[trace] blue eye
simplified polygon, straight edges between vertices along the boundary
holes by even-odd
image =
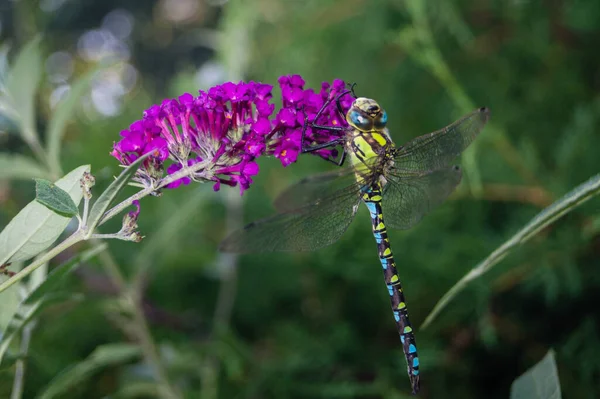
[[[380,119],[380,123],[382,124],[386,124],[387,122],[387,115],[386,111],[383,111],[383,113]]]
[[[368,127],[371,123],[357,111],[353,111],[349,114],[351,123],[358,127]]]
[[[387,122],[387,114],[384,110],[381,115],[375,120],[375,126],[379,128],[384,128]]]

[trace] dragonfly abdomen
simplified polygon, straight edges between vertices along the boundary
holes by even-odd
[[[383,217],[382,208],[382,196],[381,187],[374,189],[370,189],[365,192],[362,198],[370,212],[374,237],[377,243],[379,259],[382,265],[384,275],[385,283],[389,293],[393,313],[407,363],[408,369],[408,373],[412,388],[413,395],[419,392],[419,360],[416,347],[416,342],[412,327],[409,320],[406,302],[393,256]]]

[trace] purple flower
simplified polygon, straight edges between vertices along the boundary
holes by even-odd
[[[282,94],[282,107],[275,117],[273,133],[269,146],[274,148],[273,153],[286,166],[296,161],[302,147],[306,147],[329,142],[342,136],[343,132],[337,132],[307,127],[305,133],[304,142],[301,143],[303,129],[306,121],[323,126],[348,126],[344,116],[355,99],[348,93],[340,97],[340,104],[344,115],[339,114],[335,99],[347,89],[344,81],[337,79],[331,84],[324,82],[318,95],[311,89],[304,89],[305,82],[299,75],[281,76],[279,82]],[[324,158],[334,158],[338,155],[336,149],[321,149],[313,153]],[[317,120],[314,119],[327,101],[330,101]]]
[[[239,185],[242,193],[252,182],[251,176],[258,174],[258,166],[253,160],[267,152],[266,137],[272,132],[271,115],[276,107],[270,103],[272,86],[253,82],[228,83],[210,88],[207,92],[201,90],[196,98],[187,92],[177,99],[166,99],[159,105],[154,105],[144,112],[143,119],[135,122],[128,129],[121,132],[122,139],[114,145],[111,154],[124,165],[128,165],[143,154],[152,153],[135,176],[135,180],[145,187],[158,187],[166,169],[167,175],[182,174],[180,178],[165,186],[171,188],[189,184],[192,180],[205,181],[214,181],[216,190],[223,183],[229,185]],[[194,170],[185,175],[180,171],[193,166]]]
[[[248,189],[259,169],[256,159],[264,155],[274,155],[286,166],[296,161],[303,147],[328,142],[342,136],[345,132],[333,132],[328,130],[307,128],[302,144],[302,131],[306,120],[324,126],[347,126],[344,115],[339,114],[335,100],[345,89],[345,82],[335,79],[332,84],[323,83],[319,93],[304,88],[305,82],[298,74],[279,78],[282,94],[282,108],[273,116],[275,106],[272,102],[272,85],[253,82],[226,83],[202,91],[196,96],[186,93],[175,99],[166,99],[159,105],[154,105],[145,111],[142,119],[132,123],[129,129],[121,131],[121,139],[113,145],[112,155],[126,167],[144,154],[151,153],[133,179],[144,187],[153,189],[155,194],[159,187],[176,188],[194,181],[212,181],[216,192],[222,185],[239,186],[241,194]],[[345,115],[354,99],[349,93],[340,97],[340,104]],[[336,149],[322,149],[313,153],[324,158],[336,158]],[[326,107],[316,120],[317,113],[327,103]]]

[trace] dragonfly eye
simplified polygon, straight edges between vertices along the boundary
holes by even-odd
[[[372,124],[371,120],[368,119],[363,116],[360,112],[356,111],[351,111],[349,115],[350,123],[356,127],[363,130],[367,130],[371,128],[371,124]]]
[[[384,110],[381,115],[375,120],[375,126],[379,128],[382,128],[386,126],[387,122],[387,114]]]

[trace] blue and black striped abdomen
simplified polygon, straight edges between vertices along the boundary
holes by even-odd
[[[411,383],[413,393],[416,394],[419,390],[419,359],[417,353],[415,338],[409,318],[405,299],[390,245],[383,217],[381,204],[382,198],[381,187],[368,189],[363,195],[363,200],[369,210],[371,216],[373,232],[378,248],[378,254],[382,265],[386,287],[387,287],[394,316],[406,359],[408,368],[408,373]]]

